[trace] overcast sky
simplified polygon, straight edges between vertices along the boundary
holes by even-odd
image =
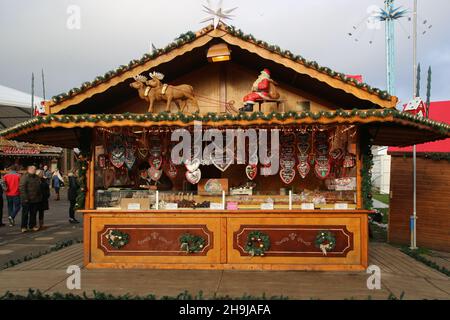
[[[180,34],[190,30],[195,31],[204,26],[198,22],[205,17],[201,5],[207,1],[200,0],[0,0],[0,84],[29,92],[31,71],[38,75],[36,87],[37,94],[42,95],[40,76],[41,67],[45,70],[47,98],[66,91],[133,59],[138,58],[150,50],[151,43],[162,48]],[[363,20],[370,5],[383,6],[382,0],[224,0],[224,8],[238,7],[232,24],[257,38],[290,50],[318,63],[348,74],[362,74],[366,82],[381,89],[385,88],[385,66],[384,27],[378,30],[368,29]],[[430,64],[433,70],[432,87],[432,101],[450,100],[450,39],[449,30],[450,0],[419,0],[419,44],[418,59],[422,65],[422,96],[425,96],[426,70]],[[397,93],[402,102],[412,96],[412,41],[407,39],[413,25],[404,18],[396,27],[397,61]],[[67,9],[69,5],[78,5],[81,10],[81,29],[69,30],[66,25],[69,16]],[[396,4],[412,10],[413,0],[397,0]],[[425,35],[421,34],[429,25],[433,25]],[[356,32],[352,26],[358,26]],[[351,38],[349,32],[354,34]]]

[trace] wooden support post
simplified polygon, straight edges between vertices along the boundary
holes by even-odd
[[[95,183],[94,185],[95,177],[95,170],[94,172],[95,164],[95,160],[94,162],[95,156],[95,152],[91,152],[91,157],[89,161],[88,168],[88,196],[89,200],[88,205],[89,203],[89,209],[94,209],[95,204],[94,199],[95,201]]]

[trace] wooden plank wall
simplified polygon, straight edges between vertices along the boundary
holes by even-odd
[[[259,74],[259,70],[252,70],[232,62],[224,64],[209,64],[182,76],[174,81],[169,82],[174,85],[181,84],[187,84],[192,85],[200,106],[200,112],[203,114],[209,112],[225,112],[224,103],[234,100],[236,109],[243,107],[243,97],[251,91],[252,84],[257,78]],[[310,101],[310,107],[313,112],[332,109],[346,106],[338,106],[326,101],[321,97],[316,97],[297,88],[293,88],[289,84],[279,83],[277,87],[284,102],[285,111],[302,111],[299,102]],[[140,99],[136,91],[134,98],[117,106],[113,106],[109,112],[114,113],[130,112],[135,113],[144,113],[147,109],[148,103]],[[275,103],[265,103],[262,108],[262,112],[269,112],[277,110]],[[154,106],[154,112],[160,112],[165,110],[165,102],[157,102]],[[177,109],[173,103],[170,111],[177,112]],[[194,108],[188,108],[185,112],[193,112]]]
[[[438,161],[417,157],[417,246],[422,247],[450,252],[450,162],[444,160]],[[409,218],[412,213],[413,208],[412,201],[413,183],[412,168],[412,157],[392,156],[391,165],[390,197],[389,228],[388,238],[390,243],[409,245],[410,239]]]

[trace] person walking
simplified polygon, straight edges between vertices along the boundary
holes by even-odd
[[[61,200],[60,199],[60,189],[63,184],[63,179],[60,173],[59,169],[56,169],[53,174],[52,177],[52,184],[55,191],[56,198],[54,199],[57,201]]]
[[[36,174],[36,166],[32,165],[27,167],[27,172],[21,177],[20,182],[19,188],[20,192],[20,196],[22,203],[22,212],[21,231],[25,232],[29,230],[37,231],[40,229],[36,225],[36,216],[38,209],[39,205],[42,200],[41,184],[41,180]]]
[[[0,179],[0,214],[0,227],[4,227],[5,225],[3,222],[3,207],[4,203],[3,196],[4,190],[6,190],[6,186],[3,179]]]
[[[50,188],[46,178],[45,178],[43,170],[38,170],[37,169],[36,174],[40,179],[41,184],[40,184],[42,195],[42,200],[39,204],[38,208],[39,228],[41,231],[44,227],[44,212],[49,209]]]
[[[68,199],[70,203],[69,210],[69,222],[72,223],[79,223],[79,222],[75,217],[75,208],[77,195],[78,193],[79,185],[77,181],[77,177],[75,176],[74,172],[69,172],[68,177],[68,182],[69,186],[68,191]]]
[[[16,170],[16,166],[10,166],[8,172],[3,178],[6,188],[5,193],[7,202],[8,214],[9,226],[11,227],[15,225],[15,218],[20,210],[21,208],[21,202],[19,192],[20,176]]]
[[[46,180],[47,184],[49,185],[51,184],[52,174],[48,166],[49,165],[44,165],[43,168],[43,175]]]

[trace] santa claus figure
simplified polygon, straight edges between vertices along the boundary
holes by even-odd
[[[246,95],[243,99],[244,103],[244,107],[239,109],[240,111],[249,112],[253,112],[253,106],[256,102],[268,99],[278,99],[279,95],[274,86],[276,84],[270,77],[270,72],[268,69],[264,69],[260,74],[256,81],[253,84],[252,88],[252,92]]]
[[[45,107],[45,103],[44,101],[40,101],[42,102],[38,105],[35,105],[33,115],[36,116],[41,116],[46,115]]]

